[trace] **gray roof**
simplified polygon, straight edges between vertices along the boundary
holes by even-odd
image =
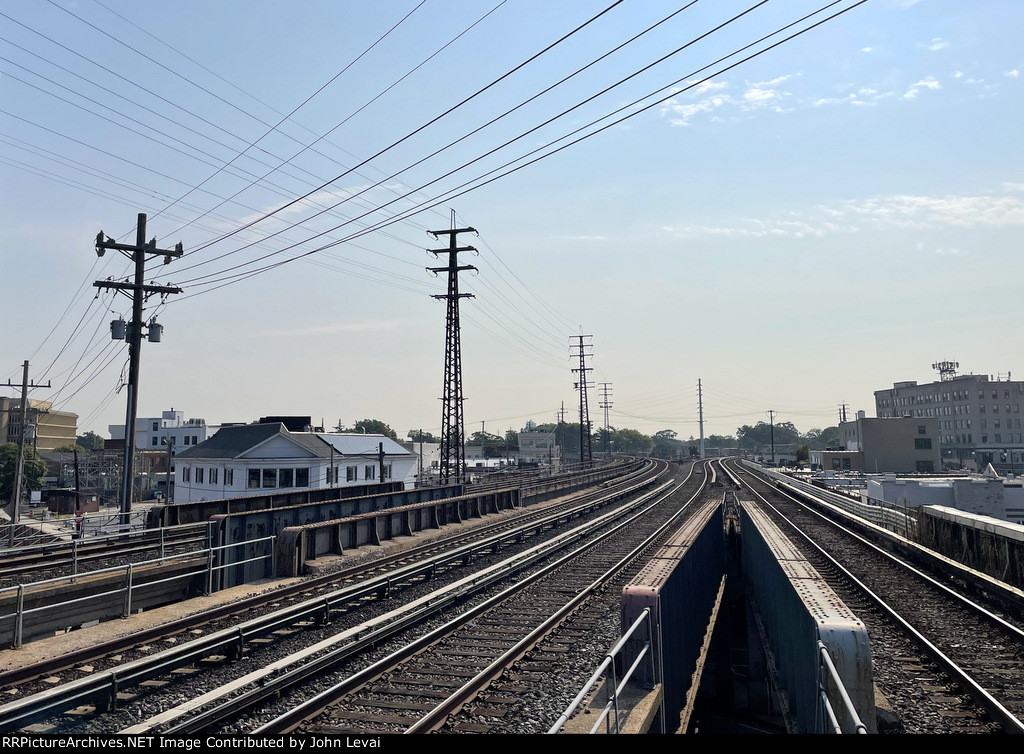
[[[383,442],[385,454],[389,456],[399,455],[407,456],[412,454],[393,440],[381,434],[362,434],[304,433],[320,438],[325,442],[333,446],[338,453],[345,456],[376,456],[378,452],[378,445]]]
[[[317,457],[329,458],[331,454],[330,446],[311,433],[290,433],[281,422],[223,427],[210,438],[177,454],[176,458],[236,458],[256,446],[279,434],[283,435],[307,449]]]

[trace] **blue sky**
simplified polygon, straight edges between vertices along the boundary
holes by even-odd
[[[113,253],[97,260],[92,243],[98,231],[133,239],[136,212],[150,214],[149,232],[164,248],[182,240],[187,256],[166,266],[153,262],[151,279],[186,291],[146,307],[165,327],[163,343],[143,345],[140,415],[174,407],[212,422],[245,421],[267,414],[302,414],[350,425],[362,417],[381,418],[399,431],[439,428],[445,315],[426,249],[441,247],[425,231],[458,224],[476,227],[479,275],[464,278],[463,353],[467,428],[492,431],[552,420],[561,403],[576,408],[568,337],[593,333],[595,381],[613,383],[613,426],[697,434],[696,382],[703,380],[708,432],[729,433],[774,411],[803,429],[834,424],[840,402],[873,414],[873,392],[902,379],[932,380],[935,360],[956,358],[964,371],[993,374],[1019,370],[1024,169],[1019,145],[1024,61],[1017,38],[1024,14],[1019,3],[873,0],[727,71],[737,57],[705,67],[822,6],[809,2],[697,2],[606,58],[601,57],[686,4],[628,0],[517,69],[613,2],[326,2],[156,2],[8,0],[0,6],[0,290],[6,314],[0,370],[17,381],[22,360],[31,358],[33,378],[54,384],[32,394],[80,415],[82,431],[124,421],[123,352],[107,335],[107,322],[130,308],[125,297],[95,296],[92,280],[123,277],[127,262]],[[491,171],[498,175],[533,151],[545,158],[463,194]],[[308,252],[303,258],[240,280],[230,277]],[[550,155],[575,130],[590,137]],[[604,420],[592,390],[591,418]],[[844,0],[816,19],[855,4]]]

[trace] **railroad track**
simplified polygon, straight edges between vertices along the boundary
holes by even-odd
[[[524,512],[521,517],[481,527],[465,535],[475,541],[449,538],[370,565],[344,571],[188,618],[69,657],[0,675],[0,686],[24,696],[0,706],[0,730],[14,730],[76,709],[79,722],[89,716],[82,711],[125,705],[141,684],[168,685],[168,675],[179,682],[191,668],[216,666],[268,644],[284,644],[310,629],[325,630],[329,619],[365,610],[367,600],[382,603],[402,590],[426,588],[421,585],[431,579],[455,578],[459,569],[495,555],[498,550],[546,534],[578,516],[590,515],[631,488],[647,485],[660,468],[652,464],[621,482],[597,491],[575,496],[572,501],[535,511]],[[254,610],[269,612],[240,624],[238,614]],[[55,728],[75,727],[74,720],[61,719]],[[317,596],[310,597],[311,589],[321,590]],[[44,691],[49,683],[58,687]],[[214,619],[231,623],[211,623]]]
[[[495,523],[473,525],[469,531],[457,529],[454,534],[429,537],[428,544],[405,550],[406,554],[376,559],[377,569],[386,568],[396,563],[402,564],[412,557],[422,557],[431,552],[436,552],[456,541],[466,542],[485,539],[494,533],[507,530],[526,521],[538,521],[538,530],[559,524],[570,518],[587,513],[586,502],[608,498],[605,492],[625,488],[637,481],[652,477],[656,473],[650,462],[638,463],[631,469],[623,469],[623,475],[589,491],[568,496],[562,504],[545,505],[521,509],[514,523],[507,516],[499,517]],[[366,566],[349,569],[338,575],[331,575],[309,582],[304,586],[284,587],[282,596],[287,599],[298,599],[295,594],[322,585],[329,585],[343,579],[360,577],[366,574]],[[169,562],[165,567],[150,563],[150,569],[156,574],[150,578],[160,579],[165,570],[177,577],[182,571]],[[74,662],[88,663],[91,658],[87,653],[80,652],[68,658],[67,665]],[[116,615],[120,597],[115,591],[106,598],[114,603],[109,609],[110,615]],[[239,606],[246,608],[258,607],[269,599],[256,597]],[[0,687],[13,682],[0,673]],[[16,591],[9,587],[5,593],[10,603]],[[73,576],[62,576],[63,580],[75,580],[81,586],[88,586]],[[562,510],[566,516],[560,520],[555,513]],[[126,648],[123,644],[118,647],[111,647],[111,652]],[[36,631],[29,639],[39,638],[40,634]],[[153,634],[146,639],[159,638],[159,634]],[[29,593],[36,581],[32,583],[25,592]],[[113,570],[125,568],[123,562]],[[66,625],[75,625],[70,617]],[[224,617],[226,613],[222,612],[214,618]],[[201,554],[209,560],[209,552]],[[196,626],[180,626],[182,630]],[[55,579],[48,588],[54,589]],[[186,577],[193,572],[185,570]]]
[[[537,670],[502,679],[504,674],[591,598],[676,526],[709,477],[692,473],[682,482],[664,484],[631,506],[635,511],[612,527],[582,525],[560,537],[563,542],[544,543],[471,576],[475,589],[493,582],[495,591],[453,617],[430,617],[439,625],[408,640],[401,640],[380,659],[365,662],[357,672],[327,670],[337,663],[323,656],[328,646],[309,649],[205,695],[121,731],[132,734],[152,733],[249,732],[265,735],[288,732],[368,734],[446,730],[454,732],[494,732],[498,723],[480,723],[480,716],[503,717],[501,708],[520,702]],[[350,644],[336,638],[341,662],[380,643],[377,633],[397,621],[412,621],[430,605],[448,600],[448,588],[435,592],[378,625],[366,625],[351,633]],[[544,564],[525,576],[520,574],[528,564],[549,560],[567,544],[586,538],[590,541],[583,547]],[[483,689],[492,687],[485,703],[467,718],[449,719],[474,701]],[[582,636],[581,630],[561,634],[563,652],[569,651],[563,641]],[[283,697],[269,712],[261,706]],[[607,617],[608,604],[595,608]],[[689,487],[685,501],[680,501],[683,486]],[[560,709],[551,709],[548,726]],[[329,720],[317,720],[329,708]],[[565,693],[574,693],[582,678]],[[459,591],[469,582],[452,586]],[[618,594],[611,594],[617,607]],[[585,675],[589,662],[579,672]]]
[[[0,553],[0,588],[88,572],[92,567],[103,567],[114,559],[119,565],[154,555],[158,557],[201,549],[207,545],[207,523],[199,523],[163,529],[143,530],[19,548]]]
[[[892,704],[900,721],[892,725],[914,733],[955,733],[1024,732],[1024,626],[952,588],[953,581],[936,579],[862,536],[825,518],[822,514],[746,470],[736,472],[746,488],[742,492],[759,501],[869,629],[877,685]]]

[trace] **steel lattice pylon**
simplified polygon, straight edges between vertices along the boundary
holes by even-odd
[[[610,422],[609,411],[613,404],[610,399],[611,387],[611,383],[606,382],[600,384],[602,391],[602,399],[599,403],[599,407],[604,410],[604,430],[605,450],[606,456],[610,457]]]
[[[589,405],[587,393],[588,383],[586,374],[593,369],[588,368],[585,361],[587,354],[585,349],[592,348],[592,344],[584,342],[586,338],[592,338],[592,335],[573,336],[573,339],[578,339],[578,347],[579,367],[571,370],[579,375],[579,381],[573,385],[580,392],[580,464],[583,469],[592,465],[591,437],[591,426],[589,418]]]
[[[447,267],[427,268],[433,273],[448,272],[447,293],[431,296],[436,299],[445,299],[447,303],[444,380],[442,402],[440,484],[463,483],[465,474],[465,457],[463,400],[459,304],[459,298],[473,298],[472,294],[459,293],[458,272],[477,269],[471,265],[459,265],[457,259],[458,252],[477,250],[472,246],[457,247],[457,234],[476,231],[472,227],[440,231],[429,231],[435,238],[446,233],[449,237],[449,249],[428,250],[436,256],[445,252],[449,255]]]

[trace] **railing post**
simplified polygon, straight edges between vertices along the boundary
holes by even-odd
[[[21,648],[23,641],[24,600],[24,585],[19,584],[17,588],[17,598],[14,637],[14,648]]]
[[[815,734],[820,734],[825,732],[825,728],[824,721],[827,715],[826,707],[827,703],[827,692],[824,675],[825,671],[821,648],[819,641],[817,669],[817,675],[818,697],[815,712],[815,729],[811,732]]]
[[[277,578],[276,559],[276,536],[270,540],[271,558],[271,577],[275,579]]]
[[[117,698],[119,686],[119,682],[116,673],[111,673],[111,679],[110,696],[108,704],[108,711],[111,712],[116,711],[117,707]]]
[[[213,580],[213,549],[212,547],[207,550],[207,574],[205,596],[212,594]]]
[[[656,687],[663,679],[658,677],[657,669],[660,661],[660,647],[656,646],[654,640],[654,625],[653,610],[649,607],[646,608],[647,618],[646,618],[648,633],[648,645],[650,653],[652,689]],[[661,697],[660,732],[666,734],[666,701],[663,688]]]
[[[619,713],[617,687],[618,685],[614,657],[612,657],[610,665],[611,679],[611,683],[609,691],[613,705],[615,720],[615,733],[619,733]],[[606,732],[611,732],[609,728]]]
[[[163,560],[165,557],[165,540],[164,535],[165,531],[163,527],[160,527],[159,554],[160,559]]]
[[[133,564],[127,564],[126,581],[126,593],[124,613],[123,617],[128,618],[131,613],[133,578]]]
[[[73,561],[72,566],[72,575],[77,576],[78,572],[78,540],[76,539],[72,541],[72,557]]]

